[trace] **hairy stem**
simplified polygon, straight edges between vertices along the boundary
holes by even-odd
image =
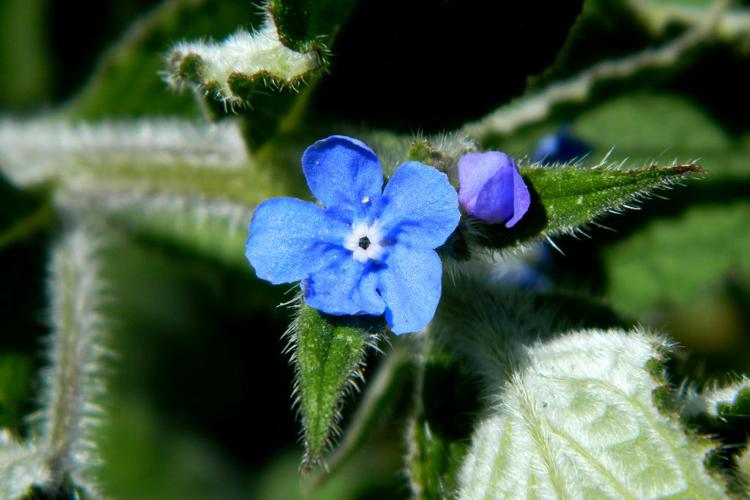
[[[52,333],[49,343],[50,368],[45,372],[39,442],[50,474],[49,488],[58,489],[70,478],[80,487],[91,490],[89,474],[99,462],[98,453],[92,439],[93,431],[101,416],[101,410],[97,402],[105,388],[100,377],[107,352],[102,345],[102,320],[100,313],[102,295],[99,266],[97,256],[98,249],[89,228],[77,227],[66,235],[57,243],[52,260],[50,284]]]

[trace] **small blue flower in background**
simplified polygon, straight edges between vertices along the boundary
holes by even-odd
[[[249,229],[250,234],[246,244],[246,256],[259,277],[275,284],[303,281],[305,301],[309,306],[331,315],[383,315],[395,334],[415,332],[424,328],[432,319],[441,295],[442,263],[434,249],[443,244],[457,226],[460,218],[457,194],[445,175],[434,168],[417,162],[408,162],[400,165],[384,189],[382,170],[378,159],[371,149],[360,141],[344,136],[330,136],[311,145],[302,155],[302,166],[309,188],[323,206],[293,198],[275,198],[267,200],[256,208]]]
[[[561,163],[565,163],[585,156],[591,152],[590,146],[581,140],[573,136],[568,127],[562,127],[559,131],[545,136],[539,141],[531,158],[532,162],[546,164]]]
[[[551,276],[554,269],[554,252],[548,242],[537,242],[527,250],[523,256],[514,256],[506,257],[496,268],[490,279],[524,288],[542,291],[550,291],[554,289],[555,283]],[[531,161],[545,165],[551,165],[557,163],[565,163],[589,154],[591,150],[587,144],[572,135],[568,127],[563,127],[557,132],[544,136],[537,144]]]
[[[459,199],[461,206],[466,213],[491,224],[503,223],[509,228],[514,226],[528,210],[530,203],[530,193],[513,160],[504,153],[496,151],[492,151],[484,153],[470,153],[463,156],[458,163],[459,187]]]
[[[498,262],[490,276],[490,280],[504,283],[526,289],[541,291],[550,291],[554,289],[554,282],[548,274],[551,270],[552,260],[552,251],[549,245],[545,243],[536,243],[528,248],[523,255],[511,255],[505,256]]]

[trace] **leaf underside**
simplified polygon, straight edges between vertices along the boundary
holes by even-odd
[[[659,498],[724,498],[724,485],[704,468],[704,459],[711,446],[709,442],[687,435],[675,417],[661,413],[655,402],[655,396],[665,389],[664,382],[651,368],[665,347],[663,340],[638,332],[592,330],[572,333],[545,344],[538,344],[528,349],[528,360],[506,383],[493,414],[479,424],[473,436],[471,451],[463,465],[460,478],[461,498]]]

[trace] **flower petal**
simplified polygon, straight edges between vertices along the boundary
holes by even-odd
[[[311,307],[331,315],[354,315],[359,314],[382,315],[385,309],[385,303],[377,290],[378,275],[372,263],[363,263],[354,259],[350,251],[342,249],[336,258],[332,259],[328,265],[312,274],[305,283],[305,302]]]
[[[482,220],[492,224],[504,223],[513,217],[514,207],[514,191],[513,168],[504,166],[483,185],[476,198],[473,209],[470,214]]]
[[[382,172],[378,158],[372,150],[361,141],[344,136],[332,136],[316,142],[305,150],[302,157],[303,170],[309,187],[314,196],[327,207],[340,206],[358,207],[362,204],[376,201],[380,196],[383,180]]]
[[[509,228],[515,225],[528,210],[530,203],[530,194],[526,185],[515,164],[508,156],[500,152],[493,151],[479,154],[475,153],[465,155],[459,161],[460,202],[464,210],[471,215],[492,224],[504,223]]]
[[[380,282],[379,289],[386,304],[385,317],[393,332],[397,334],[416,332],[422,330],[432,319],[440,299],[441,289],[442,263],[434,250],[396,245],[391,251],[380,274]]]
[[[460,218],[457,194],[445,174],[432,167],[414,161],[400,165],[388,183],[383,193],[380,226],[387,239],[391,239],[403,244],[425,249],[432,249],[442,245],[458,225]]]
[[[529,208],[530,204],[530,193],[520,173],[517,168],[513,168],[513,187],[514,191],[513,200],[513,217],[505,223],[506,228],[511,228],[525,215]]]
[[[458,162],[459,190],[459,198],[461,205],[468,213],[472,214],[476,204],[478,195],[488,181],[502,169],[513,165],[512,161],[506,154],[496,151],[491,151],[484,153],[469,153],[460,158]]]
[[[293,198],[272,198],[259,205],[255,210],[249,228],[249,236],[246,242],[246,257],[254,268],[258,277],[274,284],[294,282],[303,279],[329,261],[330,257],[325,254],[340,246],[344,237],[351,227],[343,221],[330,216],[320,206]]]

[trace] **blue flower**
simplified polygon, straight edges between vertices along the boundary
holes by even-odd
[[[461,206],[466,213],[491,224],[503,223],[507,228],[511,228],[525,215],[530,205],[530,193],[514,161],[502,152],[492,151],[484,153],[468,153],[458,160],[459,198]]]
[[[591,152],[591,147],[584,142],[572,135],[568,127],[562,127],[559,131],[546,135],[539,141],[531,158],[532,162],[544,164],[565,163],[584,157]]]
[[[246,256],[259,277],[275,284],[303,281],[305,302],[310,306],[331,315],[383,315],[395,334],[420,331],[433,318],[441,293],[442,263],[434,249],[443,244],[457,226],[460,218],[457,196],[446,175],[433,168],[418,162],[408,162],[400,165],[383,191],[383,177],[379,161],[371,149],[360,141],[344,136],[330,136],[311,145],[302,155],[302,166],[309,188],[323,206],[293,198],[275,198],[267,200],[256,208],[249,229],[250,234],[246,244]]]

